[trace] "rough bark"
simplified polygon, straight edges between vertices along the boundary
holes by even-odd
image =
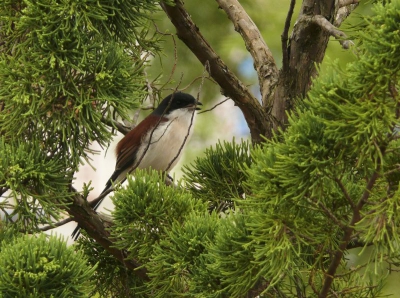
[[[170,6],[161,1],[162,7],[175,27],[178,36],[188,47],[205,67],[209,66],[209,74],[222,88],[223,94],[231,98],[242,111],[249,127],[253,142],[262,141],[261,134],[269,139],[272,135],[272,131],[280,128],[284,129],[287,123],[287,112],[294,108],[294,100],[305,96],[311,85],[312,80],[317,74],[317,65],[323,60],[329,39],[331,35],[342,39],[345,35],[334,26],[339,26],[352,10],[349,6],[341,7],[350,3],[354,7],[355,0],[337,3],[333,0],[321,1],[304,0],[290,38],[282,51],[287,55],[283,59],[283,68],[279,71],[266,43],[261,36],[260,31],[237,0],[215,0],[226,13],[236,29],[242,36],[247,49],[254,59],[254,66],[258,76],[263,105],[262,109],[255,98],[244,85],[228,68],[202,35],[197,27],[191,19],[181,0],[175,0],[175,6]]]
[[[233,73],[222,60],[205,39],[200,32],[199,28],[195,25],[187,11],[184,9],[182,0],[175,0],[175,6],[170,6],[162,2],[160,4],[168,16],[175,27],[177,32],[177,36],[182,40],[209,72],[211,77],[218,83],[221,88],[224,95],[231,98],[243,113],[250,130],[252,140],[256,143],[263,141],[261,135],[272,137],[271,122],[271,118],[261,106],[257,100],[248,89]]]
[[[318,16],[322,16],[328,21],[333,21],[336,9],[332,0],[328,1],[309,1],[307,0],[303,2],[301,10],[297,19],[288,43],[288,56],[283,58],[288,60],[288,68],[281,70],[278,83],[275,92],[266,103],[266,108],[271,108],[273,117],[277,120],[274,124],[274,129],[284,128],[287,123],[287,112],[294,108],[294,100],[299,97],[304,98],[311,85],[312,78],[317,75],[316,65],[321,63],[324,57],[330,36],[323,28],[313,21],[313,17]]]
[[[274,59],[272,53],[265,42],[258,28],[237,0],[216,0],[220,6],[226,13],[233,24],[236,31],[240,33],[245,43],[246,47],[253,58],[254,62],[254,67],[257,73],[260,86],[260,90],[262,95],[262,102],[266,98],[270,96],[278,79],[278,69]]]

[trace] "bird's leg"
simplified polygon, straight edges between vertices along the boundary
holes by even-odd
[[[174,186],[174,181],[172,177],[168,174],[166,174],[165,177],[165,184],[169,186]]]

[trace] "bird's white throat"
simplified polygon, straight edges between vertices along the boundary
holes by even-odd
[[[189,141],[194,124],[195,114],[195,110],[186,108],[175,110],[164,116],[169,121],[161,122],[155,130],[151,129],[145,136],[143,144],[137,153],[138,160],[142,158],[138,168],[148,168],[152,165],[158,165],[153,169],[169,172],[176,164],[179,160],[183,149]]]

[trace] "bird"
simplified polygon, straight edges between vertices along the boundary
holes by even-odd
[[[155,110],[144,119],[121,139],[116,147],[116,164],[114,172],[108,180],[104,189],[99,197],[100,197],[117,183],[123,183],[128,173],[133,172],[136,168],[143,169],[151,169],[163,172],[168,174],[178,162],[182,154],[183,149],[191,135],[193,129],[195,116],[195,111],[200,109],[201,102],[197,101],[192,95],[181,92],[176,92],[169,95],[163,99]],[[71,236],[75,241],[79,236],[80,228],[78,224]],[[105,195],[97,203],[93,209],[96,210],[104,199]]]

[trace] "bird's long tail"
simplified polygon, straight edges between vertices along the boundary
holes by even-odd
[[[100,197],[111,187],[114,182],[115,181],[119,182],[119,177],[123,171],[122,169],[120,170],[116,170],[108,180],[104,189],[99,196]],[[80,235],[80,231],[81,227],[80,228],[79,223],[76,228],[74,230],[71,235],[71,238],[75,241],[77,240]],[[102,202],[104,200],[105,196],[99,200],[93,208],[93,209],[95,212]],[[122,180],[121,183],[123,182]]]

